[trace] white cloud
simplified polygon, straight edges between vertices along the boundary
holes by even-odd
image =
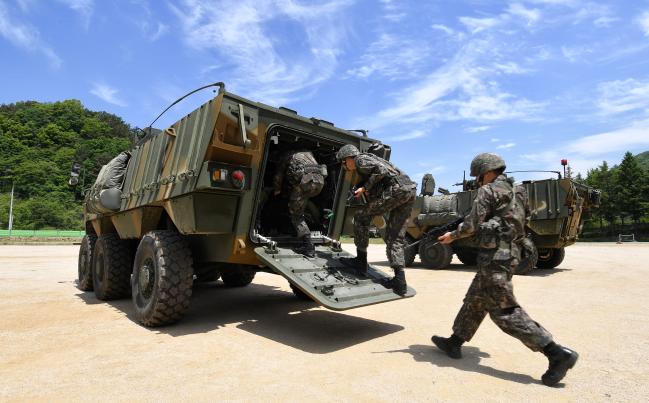
[[[580,172],[583,176],[590,169],[594,168],[607,158],[619,158],[619,153],[631,150],[643,150],[649,147],[649,119],[634,122],[628,126],[606,132],[582,137],[578,139],[556,147],[552,150],[536,153],[523,155],[523,159],[540,167],[556,166],[562,158],[567,158],[571,167],[575,173]]]
[[[567,147],[568,151],[584,155],[601,155],[606,153],[624,151],[640,146],[649,146],[649,120],[643,120],[635,122],[627,127],[611,131],[584,137],[575,141]]]
[[[414,85],[395,94],[396,105],[382,110],[375,117],[368,119],[366,123],[375,127],[380,127],[400,122],[416,123],[459,120],[492,121],[529,117],[538,111],[540,105],[531,101],[517,97],[500,89],[499,84],[489,78],[500,71],[486,68],[483,58],[488,50],[493,48],[493,43],[489,41],[472,41],[466,45],[446,64],[424,77]]]
[[[478,126],[466,128],[465,131],[469,133],[477,133],[486,131],[491,129],[491,126],[485,126]]]
[[[500,21],[498,18],[488,17],[483,18],[465,17],[460,17],[459,20],[472,34],[475,34],[489,29],[494,27],[500,23]]]
[[[407,39],[393,34],[383,33],[378,39],[368,46],[366,52],[362,55],[357,63],[360,66],[347,70],[346,75],[358,78],[366,78],[373,75],[379,75],[391,79],[399,79],[412,78],[416,76],[424,63],[429,61],[428,43],[418,41],[414,39]]]
[[[590,48],[585,46],[573,47],[562,46],[561,49],[562,55],[572,63],[577,62],[584,61],[586,56],[593,53],[593,50]]]
[[[597,105],[603,114],[608,115],[634,111],[639,111],[645,113],[649,113],[649,80],[641,81],[633,79],[627,79],[625,80],[618,80],[602,83],[598,86],[599,96]],[[649,133],[646,134],[649,138]]]
[[[442,24],[433,24],[431,27],[436,30],[442,31],[443,32],[450,36],[455,34],[455,31],[447,26]]]
[[[127,106],[127,103],[117,96],[118,90],[104,83],[94,83],[90,93],[98,97],[108,103],[123,107]]]
[[[523,5],[519,3],[513,3],[509,5],[508,11],[511,15],[519,17],[525,20],[528,26],[534,25],[540,18],[541,14],[540,10],[527,8]]]
[[[405,11],[401,8],[399,4],[393,0],[380,0],[383,6],[384,11],[383,18],[391,22],[398,22],[404,19],[407,15]]]
[[[406,134],[393,137],[389,138],[388,140],[392,142],[397,142],[415,139],[423,137],[425,137],[428,133],[421,130],[415,130]]]
[[[509,149],[515,146],[516,144],[512,142],[504,144],[502,144],[497,146],[497,149]]]
[[[224,0],[220,1],[202,0],[184,0],[181,6],[170,6],[182,23],[185,43],[189,46],[206,51],[216,51],[220,59],[233,66],[231,74],[222,77],[243,95],[254,92],[255,98],[271,103],[280,104],[330,78],[337,67],[340,50],[346,30],[342,12],[350,2],[345,0],[332,0],[306,5],[290,0],[278,0],[263,2],[248,0]],[[274,20],[294,23],[302,30],[302,35],[294,36],[280,35],[269,27],[269,22]],[[224,14],[224,9],[237,11]]]
[[[649,36],[649,11],[645,11],[637,18],[636,22],[638,23],[645,35],[645,36]]]
[[[86,28],[88,27],[94,8],[94,0],[57,0],[64,4],[74,11],[79,13],[82,17]]]
[[[46,56],[53,68],[59,68],[62,62],[59,56],[45,43],[41,40],[39,31],[35,28],[10,17],[7,9],[4,4],[0,1],[0,35],[13,44],[18,47],[31,51],[39,52]]]

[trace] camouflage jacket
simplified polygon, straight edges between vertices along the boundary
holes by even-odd
[[[313,155],[310,151],[288,151],[281,154],[272,182],[273,190],[277,191],[281,191],[285,176],[288,176],[291,184],[299,183],[302,175],[304,174],[304,168],[317,166],[318,163]]]
[[[491,230],[498,234],[495,242],[500,244],[491,247],[503,248],[509,243],[511,248],[518,249],[517,244],[525,235],[525,227],[530,215],[527,192],[523,186],[513,186],[513,179],[503,174],[497,177],[494,181],[479,188],[470,212],[456,230],[451,233],[453,239],[469,237],[475,234],[481,239],[481,232],[487,232]],[[515,193],[515,199],[512,203],[512,197]]]
[[[362,185],[369,193],[380,193],[371,191],[376,187],[386,187],[391,186],[390,179],[394,179],[398,186],[411,188],[415,185],[406,174],[393,164],[373,154],[365,153],[361,153],[354,159],[357,171],[362,178]]]

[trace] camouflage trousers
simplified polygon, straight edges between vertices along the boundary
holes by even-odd
[[[457,315],[453,327],[453,332],[465,341],[469,341],[473,337],[487,313],[495,324],[506,333],[516,338],[533,351],[540,351],[552,341],[552,335],[537,322],[533,320],[517,302],[513,293],[512,274],[518,262],[515,258],[507,261],[494,261],[492,258],[495,251],[487,252],[481,252],[478,256],[478,271],[465,297],[463,305]]]
[[[311,181],[299,183],[291,187],[291,191],[289,197],[288,208],[291,221],[297,233],[297,237],[303,237],[310,234],[310,230],[305,220],[304,212],[309,199],[318,195],[321,191],[324,184],[324,179],[322,182],[316,181]]]
[[[357,211],[354,216],[354,242],[357,249],[363,251],[367,250],[369,242],[369,228],[371,221],[374,216],[384,215],[389,213],[386,223],[385,233],[386,253],[391,267],[405,267],[404,252],[404,248],[406,245],[405,237],[407,225],[406,224],[412,209],[416,195],[416,190],[412,189],[396,188],[382,193],[377,197],[372,197],[365,206]]]

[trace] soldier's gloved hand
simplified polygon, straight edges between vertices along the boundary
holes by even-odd
[[[442,244],[449,244],[453,242],[452,235],[451,237],[451,232],[446,232],[446,233],[438,237],[438,241]]]
[[[366,192],[365,188],[363,187],[359,187],[361,188],[356,189],[354,193],[354,197],[358,198],[359,197],[364,193]]]
[[[280,194],[282,192],[279,190],[274,190],[273,193],[274,196],[276,196]]]

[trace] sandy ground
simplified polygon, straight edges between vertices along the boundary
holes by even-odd
[[[105,303],[75,288],[77,246],[0,246],[0,401],[142,400],[315,401],[645,401],[649,400],[649,244],[581,244],[570,247],[560,268],[514,279],[518,301],[562,343],[579,351],[581,360],[557,389],[543,386],[539,380],[547,365],[546,359],[503,333],[487,318],[473,340],[464,347],[464,360],[451,360],[430,345],[431,334],[448,335],[454,317],[475,270],[454,262],[449,270],[432,271],[416,266],[407,271],[408,280],[419,292],[414,298],[341,312],[332,312],[294,298],[284,278],[260,272],[252,285],[242,289],[225,289],[220,282],[197,287],[190,310],[181,323],[158,329],[146,329],[133,321],[130,299]],[[369,258],[381,266],[386,264],[382,246],[372,245]]]

